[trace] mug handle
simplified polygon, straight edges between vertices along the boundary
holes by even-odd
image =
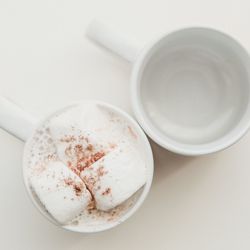
[[[29,137],[34,129],[37,122],[36,120],[33,116],[26,112],[21,108],[10,100],[4,97],[0,96],[0,128],[1,128],[23,141],[26,141]]]
[[[129,39],[124,36],[119,32],[115,30],[111,27],[98,20],[93,20],[89,25],[87,29],[86,35],[92,40],[96,42],[106,48],[122,57],[131,63],[135,61],[140,51],[142,46],[137,42],[131,39]]]

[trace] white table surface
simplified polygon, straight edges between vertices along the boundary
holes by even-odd
[[[238,39],[250,51],[250,2],[246,0],[141,0],[45,0],[41,1],[27,0],[0,0],[0,93],[9,97],[37,116],[41,116],[69,102],[89,98],[99,99],[114,104],[131,113],[129,94],[129,78],[132,67],[125,61],[91,44],[84,36],[84,32],[90,20],[94,17],[100,17],[107,22],[111,23],[127,34],[146,43],[156,35],[181,27],[195,25],[213,27],[229,33]],[[250,250],[250,133],[231,148],[219,153],[202,157],[192,158],[175,155],[152,143],[156,162],[154,180],[150,194],[141,209],[129,220],[113,230],[93,235],[84,235],[67,232],[52,225],[36,211],[26,194],[22,180],[22,169],[21,164],[23,143],[1,130],[0,135],[0,162],[1,166],[0,197],[0,249],[6,250],[73,250],[122,249],[221,250]]]

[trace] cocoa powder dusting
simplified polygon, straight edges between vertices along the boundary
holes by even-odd
[[[93,189],[97,181],[98,180],[94,177],[92,176],[88,177],[84,176],[82,178],[86,185],[89,191],[92,192]]]
[[[81,156],[83,157],[77,158],[77,166],[76,166],[77,168],[80,172],[84,170],[86,168],[87,168],[94,163],[100,159],[105,156],[105,153],[101,151],[102,152],[98,152],[94,154],[89,155],[89,157],[87,154],[87,156],[82,153],[83,152],[78,153],[78,157]]]
[[[91,198],[88,204],[86,211],[92,218],[96,218],[101,217],[105,218],[109,221],[115,220],[121,214],[124,209],[122,205],[108,211],[102,211],[97,208],[94,193],[97,192],[103,196],[112,197],[112,192],[111,188],[103,188],[100,181],[103,176],[108,173],[103,164],[105,159],[104,156],[119,146],[112,142],[105,144],[100,144],[96,145],[87,137],[91,134],[72,135],[65,135],[56,143],[64,143],[65,149],[65,154],[68,160],[66,164],[70,170],[74,172],[77,176],[81,177],[81,181],[73,178],[69,178],[61,179],[60,185],[55,185],[58,189],[61,185],[71,187],[75,196],[63,196],[62,198],[67,201],[80,199],[78,197],[86,194],[83,192],[89,191]],[[51,161],[60,160],[54,148],[45,155],[44,162],[47,163]],[[41,164],[39,161],[35,163],[37,172],[43,172],[45,168],[46,164]],[[129,126],[124,127],[133,138],[137,139],[137,135],[133,129]],[[55,142],[49,136],[45,137],[47,145],[51,146]],[[42,130],[46,133],[50,134],[50,129],[46,127]],[[39,136],[35,138],[40,144],[40,132],[37,132]],[[46,150],[42,144],[43,147],[39,147],[40,152]],[[76,128],[72,127],[72,130],[79,132]],[[97,161],[99,161],[97,165],[91,166]],[[79,220],[72,222],[78,224]],[[32,153],[32,157],[34,157],[33,150]],[[113,122],[117,122],[115,118]],[[51,177],[55,177],[53,173]],[[61,172],[62,176],[65,173]],[[82,171],[86,169],[86,172]],[[48,188],[49,192],[50,188]]]
[[[93,145],[91,144],[89,144],[86,149],[90,151],[93,151]]]
[[[70,135],[65,135],[64,137],[59,140],[62,142],[66,142],[67,143],[76,141],[76,138],[74,136]]]
[[[82,173],[81,177],[86,185],[89,191],[92,192],[94,189],[99,190],[101,189],[101,186],[99,184],[96,188],[96,186],[100,180],[101,177],[108,173],[109,172],[104,170],[106,169],[102,166],[95,170],[97,171],[92,171],[94,172],[88,175],[84,175],[84,172],[82,172],[83,174]]]
[[[105,156],[105,152],[103,150],[99,151],[95,150],[95,147],[91,144],[89,142],[88,138],[81,135],[77,137],[73,136],[65,136],[59,141],[70,144],[66,147],[65,151],[65,155],[69,157],[70,159],[68,162],[68,167],[78,175],[79,175],[81,171],[88,167],[100,159],[104,156]]]
[[[65,184],[69,186],[71,186],[73,184],[73,180],[70,178],[66,178],[68,179],[64,179]]]
[[[111,192],[111,190],[112,189],[108,188],[103,192],[102,193],[103,197],[105,195],[109,195]]]
[[[83,183],[74,181],[72,178],[66,178],[68,179],[64,179],[65,184],[72,187],[74,191],[76,196],[81,196],[82,193],[84,189],[85,188]]]
[[[87,207],[88,212],[91,213],[92,211],[92,210],[96,209],[96,203],[94,197],[93,199],[93,195],[92,198]]]
[[[80,171],[78,169],[73,166],[72,162],[68,161],[67,164],[67,165],[69,168],[71,170],[77,175],[79,176],[80,175]]]
[[[72,146],[71,145],[65,149],[65,152],[66,156],[71,157],[72,155]]]
[[[80,196],[82,194],[83,188],[83,184],[77,183],[73,186],[74,188],[74,190],[77,196]]]
[[[55,161],[57,159],[57,155],[55,154],[48,154],[47,159],[45,159],[45,162]]]
[[[102,166],[101,166],[97,169],[97,173],[98,177],[105,176],[103,175],[108,173],[109,172],[104,170],[106,169]]]
[[[101,186],[99,185],[95,187],[98,181],[99,181],[101,177],[108,173],[103,166],[98,167],[95,171],[93,167],[90,169],[95,172],[89,176],[80,176],[84,169],[88,168],[97,161],[105,156],[104,150],[96,150],[93,144],[90,144],[88,138],[81,135],[77,137],[73,136],[64,136],[60,141],[64,143],[69,143],[65,150],[65,155],[69,157],[69,161],[67,162],[67,166],[77,175],[83,179],[83,183],[75,182],[72,178],[64,179],[65,184],[72,187],[77,197],[81,195],[85,187],[91,195],[91,200],[88,205],[87,210],[89,214],[95,213],[95,215],[98,211],[96,207],[96,202],[94,198],[93,192],[94,188],[97,188],[97,190],[101,190]],[[111,194],[111,188],[106,188],[104,192],[101,192],[103,196]],[[110,143],[109,145],[110,149],[114,149],[118,145]]]

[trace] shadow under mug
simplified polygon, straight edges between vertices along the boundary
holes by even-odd
[[[86,233],[93,233],[108,230],[120,224],[132,216],[137,211],[144,201],[148,194],[152,183],[154,168],[154,162],[151,147],[147,138],[143,131],[135,120],[125,112],[114,106],[106,103],[93,100],[88,100],[71,104],[47,116],[43,120],[39,121],[8,99],[0,96],[0,128],[15,136],[22,141],[26,142],[23,157],[23,177],[26,190],[32,202],[39,211],[43,215],[54,224],[67,230],[75,232]],[[127,209],[123,215],[113,222],[109,221],[100,225],[87,227],[80,227],[72,225],[61,225],[54,220],[45,210],[41,202],[34,197],[29,184],[26,168],[28,160],[30,145],[34,145],[32,140],[38,135],[34,131],[41,129],[48,120],[62,112],[68,108],[79,105],[84,105],[85,102],[101,106],[119,115],[133,128],[138,136],[138,139],[143,150],[146,164],[147,176],[147,180],[133,206]]]
[[[186,28],[165,34],[143,47],[99,21],[93,21],[89,26],[87,32],[88,37],[119,55],[134,64],[131,80],[131,93],[133,110],[138,121],[147,134],[157,143],[163,147],[173,152],[185,155],[201,155],[215,152],[227,148],[238,140],[246,133],[250,126],[250,62],[248,53],[235,39],[219,31],[208,28]]]

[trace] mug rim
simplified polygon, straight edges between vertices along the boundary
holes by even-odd
[[[68,231],[85,234],[96,233],[108,230],[113,228],[119,225],[131,217],[141,206],[144,202],[150,191],[152,183],[154,172],[154,162],[152,149],[149,142],[147,137],[142,129],[134,118],[126,112],[119,108],[114,105],[101,101],[93,99],[87,99],[80,101],[72,102],[57,109],[53,111],[48,114],[37,123],[33,131],[25,143],[23,152],[22,165],[22,172],[24,185],[29,198],[31,202],[40,213],[44,217],[53,224],[58,227]],[[25,166],[27,166],[27,157],[24,157],[27,153],[29,143],[33,137],[35,133],[37,128],[42,125],[46,121],[57,114],[68,108],[72,106],[81,105],[87,102],[90,102],[101,105],[115,111],[136,128],[137,132],[139,136],[143,142],[145,149],[145,151],[148,157],[149,161],[147,164],[147,179],[145,184],[144,184],[142,192],[132,208],[118,219],[117,221],[109,224],[109,226],[103,226],[103,225],[91,228],[91,230],[79,230],[67,227],[67,225],[60,225],[56,220],[51,217],[45,212],[34,198],[30,190]]]
[[[152,50],[162,41],[168,36],[178,32],[181,32],[189,30],[203,30],[220,34],[221,35],[238,46],[247,58],[248,62],[250,66],[250,56],[248,52],[240,42],[232,36],[225,33],[216,29],[208,27],[196,26],[191,27],[186,27],[174,30],[166,33],[157,38],[150,43],[142,49],[137,58],[133,66],[131,78],[131,87],[130,85],[132,107],[136,118],[139,123],[149,137],[158,144],[164,148],[178,154],[189,156],[195,156],[208,154],[220,151],[225,149],[229,147],[238,141],[246,134],[250,127],[250,114],[247,115],[250,111],[248,110],[242,115],[241,119],[245,119],[248,115],[248,119],[242,124],[237,124],[233,130],[236,131],[228,131],[222,138],[218,138],[208,143],[200,144],[196,144],[180,143],[177,141],[170,138],[167,140],[158,135],[159,129],[151,124],[150,120],[146,116],[147,113],[144,108],[140,96],[140,87],[141,83],[140,78],[143,73],[144,64],[151,55]],[[249,110],[250,102],[250,98],[248,99],[247,108]],[[250,72],[248,69],[248,74],[250,77]],[[231,132],[235,132],[231,135],[230,134]],[[250,86],[250,82],[248,82],[249,87]]]

